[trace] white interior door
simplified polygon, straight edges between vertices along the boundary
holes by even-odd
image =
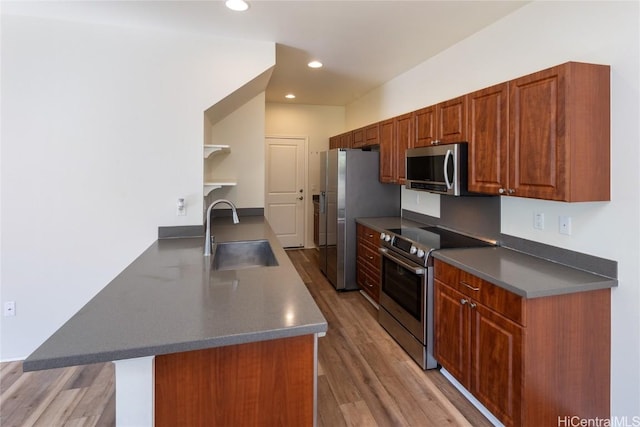
[[[305,213],[306,198],[305,189],[305,178],[306,174],[305,159],[305,138],[283,138],[267,137],[266,142],[266,210],[265,214],[272,228],[278,237],[283,247],[304,247]]]

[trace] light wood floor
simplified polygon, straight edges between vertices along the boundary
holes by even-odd
[[[377,323],[375,308],[358,292],[337,293],[318,269],[317,250],[293,250],[287,252],[329,323],[327,335],[319,340],[318,427],[359,426],[491,426],[489,422],[457,392],[437,370],[422,371]],[[26,373],[22,372],[21,362],[0,363],[0,427],[55,426],[115,426],[114,367],[109,363]]]

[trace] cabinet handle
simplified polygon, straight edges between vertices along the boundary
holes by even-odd
[[[460,281],[461,284],[474,291],[479,291],[480,289],[479,287],[475,287],[464,281]]]
[[[469,303],[471,308],[473,309],[476,308],[476,303],[472,302]]]
[[[374,258],[374,257],[369,255],[368,258],[369,260],[373,260]]]
[[[513,188],[509,189],[508,190],[508,194],[510,194],[510,195],[515,193],[515,189],[511,189]]]
[[[507,191],[503,188],[499,188],[498,192],[501,194],[503,194]]]
[[[431,143],[431,145],[436,145],[440,144],[440,141],[436,139],[437,140],[432,140]]]
[[[368,234],[369,239],[370,238],[373,238],[373,234]]]
[[[467,304],[468,300],[463,298],[460,300],[461,305],[462,304],[463,305]]]

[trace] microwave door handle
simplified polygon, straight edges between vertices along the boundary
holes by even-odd
[[[449,160],[452,156],[453,155],[452,150],[447,150],[444,161],[444,177],[446,185],[449,190],[453,188],[453,184],[449,181],[448,172],[448,164]],[[456,172],[454,168],[454,170],[454,180]],[[455,169],[455,165],[454,163],[454,167]]]

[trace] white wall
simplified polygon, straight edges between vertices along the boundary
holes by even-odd
[[[206,181],[232,181],[238,184],[233,187],[225,187],[214,191],[209,197],[211,202],[219,198],[225,198],[230,200],[239,208],[259,208],[264,206],[265,153],[264,146],[265,111],[265,94],[263,92],[211,127],[210,140],[206,140],[206,144],[227,144],[231,146],[228,153],[224,152],[212,156],[205,160],[204,176]],[[220,206],[226,209],[228,206]]]
[[[312,194],[318,194],[320,177],[320,170],[319,153],[329,149],[329,137],[345,131],[345,108],[337,106],[300,105],[279,103],[266,103],[266,129],[265,134],[269,136],[299,136],[308,138],[308,185],[306,202],[305,247],[313,247],[313,217]]]
[[[17,301],[17,317],[1,317],[1,360],[24,358],[156,239],[158,225],[202,224],[203,111],[275,64],[275,44],[211,38],[203,36],[2,15],[1,109],[1,299]],[[176,217],[176,198],[186,197],[188,216]]]
[[[612,157],[611,202],[570,204],[509,197],[502,197],[501,232],[618,261],[620,286],[612,291],[612,415],[640,416],[640,224],[639,127],[639,33],[640,11],[638,2],[541,2],[530,3],[498,22],[389,82],[347,107],[347,129],[390,117],[568,61],[611,64],[611,151]],[[573,235],[567,236],[558,234],[557,219],[560,214],[573,216]],[[532,228],[534,211],[545,212],[547,227],[543,232]],[[403,207],[420,211],[433,210],[427,206],[417,206],[407,193],[403,193]]]

